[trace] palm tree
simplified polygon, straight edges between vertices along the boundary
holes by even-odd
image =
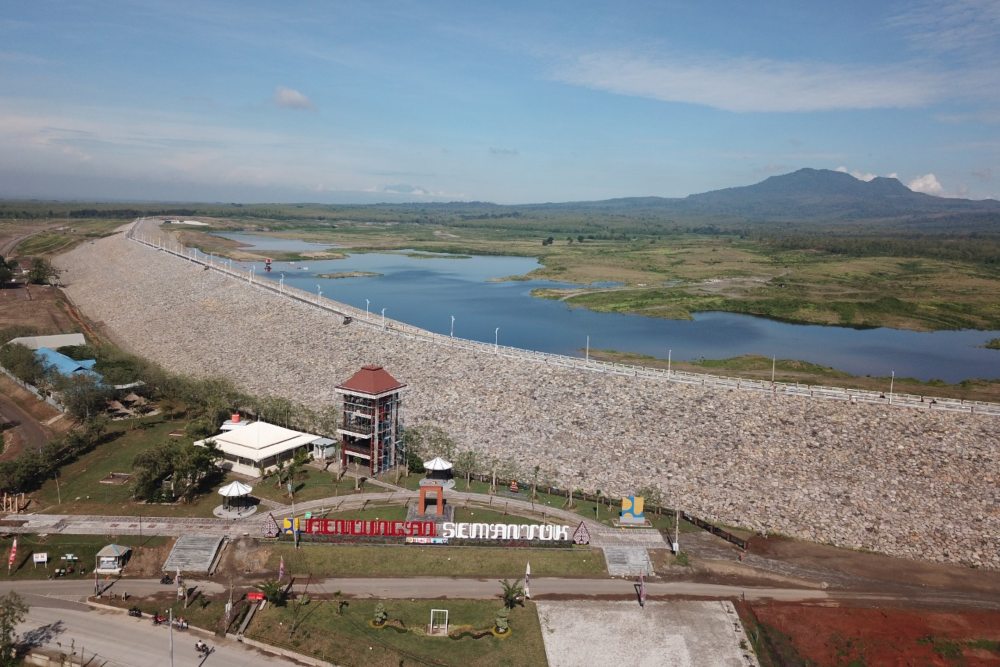
[[[506,609],[511,609],[518,604],[523,604],[524,589],[519,578],[512,583],[506,579],[498,580],[502,587],[501,597]]]
[[[255,586],[260,592],[264,594],[264,598],[270,603],[279,606],[283,605],[285,598],[285,588],[278,580],[267,580]]]

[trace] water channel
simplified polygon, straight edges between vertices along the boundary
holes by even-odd
[[[386,253],[357,253],[343,259],[274,262],[271,274],[263,274],[263,264],[256,263],[256,274],[277,281],[283,273],[285,283],[323,296],[370,312],[372,318],[380,318],[384,307],[386,316],[448,336],[454,316],[454,335],[479,341],[555,353],[583,356],[588,336],[591,349],[614,349],[666,358],[670,349],[674,360],[718,359],[747,354],[807,361],[861,375],[909,377],[957,382],[969,378],[1000,378],[1000,351],[982,348],[987,340],[1000,336],[1000,331],[958,331],[916,332],[883,328],[861,330],[842,327],[790,324],[752,316],[720,312],[697,313],[691,321],[597,312],[571,307],[562,302],[532,297],[530,290],[541,287],[564,287],[568,284],[548,280],[506,281],[499,279],[525,274],[540,266],[535,258],[484,256],[463,257],[406,251]],[[220,234],[247,245],[248,249],[294,252],[323,251],[330,245],[241,233]],[[340,274],[353,272],[377,274],[345,278],[319,278],[318,274]]]

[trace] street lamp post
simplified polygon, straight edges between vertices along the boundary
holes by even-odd
[[[775,381],[776,356],[772,356],[772,365],[771,384],[773,385]]]
[[[588,334],[586,337],[586,344],[585,359],[588,363],[589,361],[589,344],[590,338]]]
[[[499,328],[498,326],[495,330],[495,353],[499,354],[498,353],[498,340]]]
[[[386,308],[382,308],[381,310],[382,322],[382,328],[385,329],[385,314]]]
[[[282,294],[283,293],[283,289],[284,275],[283,273],[280,274],[279,283],[279,290]]]
[[[454,332],[455,316],[451,315],[451,323],[450,336],[454,338]]]
[[[317,289],[318,298],[320,298],[322,297],[322,293],[321,286],[318,284],[316,285]]]
[[[670,377],[671,373],[672,351],[672,349],[668,349],[668,377]]]
[[[894,380],[894,370],[891,371],[890,390],[888,403],[891,405],[892,403],[893,394]]]
[[[368,298],[365,299],[366,303],[366,321],[370,320],[369,313],[369,306],[370,302]]]

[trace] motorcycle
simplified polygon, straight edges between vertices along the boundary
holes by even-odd
[[[142,611],[137,607],[133,607],[128,610],[128,615],[132,617],[142,618]]]
[[[167,617],[163,616],[159,614],[155,614],[152,618],[152,622],[154,626],[160,625],[162,624],[166,624],[168,621]]]
[[[205,658],[214,651],[214,648],[209,646],[204,643],[200,642],[195,645],[196,650],[200,657]]]
[[[169,575],[166,574],[162,576],[160,580],[160,584],[163,584],[168,585],[173,583],[173,578]]]

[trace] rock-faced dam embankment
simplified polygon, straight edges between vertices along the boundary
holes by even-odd
[[[888,554],[1000,569],[1000,418],[849,403],[694,386],[581,371],[411,339],[371,327],[342,324],[340,318],[128,240],[119,234],[78,248],[59,259],[67,292],[89,317],[101,322],[129,348],[175,371],[204,376],[227,376],[249,392],[278,395],[316,407],[337,402],[333,388],[366,363],[379,363],[409,386],[404,415],[410,424],[433,423],[444,427],[465,448],[508,461],[524,474],[541,465],[541,477],[562,485],[619,494],[650,484],[661,487],[667,503],[712,520]]]

